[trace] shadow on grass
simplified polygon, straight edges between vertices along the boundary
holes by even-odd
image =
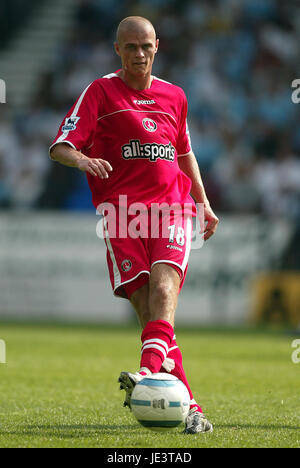
[[[20,427],[20,429],[16,431],[0,431],[0,435],[6,435],[49,436],[61,438],[84,438],[94,436],[98,433],[102,435],[112,435],[116,433],[116,430],[119,434],[120,429],[125,430],[127,435],[135,435],[140,432],[140,425],[86,425],[82,424],[78,425],[63,425],[32,425]],[[240,431],[248,429],[259,430],[287,430],[300,431],[300,426],[278,425],[239,424],[221,424],[214,427],[214,431],[216,432],[220,429],[230,429]],[[177,435],[174,431],[172,435]]]
[[[140,425],[85,425],[38,425],[20,426],[20,430],[8,430],[6,431],[0,430],[0,435],[12,435],[35,436],[51,436],[61,438],[82,438],[89,437],[98,433],[105,435],[113,435],[116,431],[120,432],[120,428],[128,434],[134,434],[140,429]]]

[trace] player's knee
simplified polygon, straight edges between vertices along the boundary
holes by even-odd
[[[172,282],[171,281],[167,281],[155,280],[156,281],[152,281],[150,288],[152,298],[155,297],[159,302],[166,303],[170,300],[170,297],[172,297],[174,293],[174,286]]]

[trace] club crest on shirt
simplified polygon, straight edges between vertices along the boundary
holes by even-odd
[[[65,123],[63,127],[62,128],[62,132],[66,132],[71,131],[76,129],[76,125],[80,117],[69,117],[65,119]]]
[[[155,132],[157,128],[157,125],[155,121],[151,119],[147,118],[144,118],[142,122],[144,129],[150,132]]]
[[[132,267],[132,262],[128,259],[126,259],[122,261],[121,266],[121,267],[124,272],[128,272]]]

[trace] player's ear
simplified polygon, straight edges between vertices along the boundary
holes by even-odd
[[[114,48],[117,55],[120,56],[119,46],[117,42],[114,42]]]
[[[156,46],[155,53],[157,53],[159,44],[159,39],[156,39]]]

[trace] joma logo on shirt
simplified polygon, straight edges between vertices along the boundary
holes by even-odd
[[[136,98],[133,102],[138,105],[149,105],[157,103],[154,101],[156,100],[136,100]]]
[[[170,161],[174,161],[175,149],[170,142],[168,145],[153,143],[140,144],[142,143],[138,140],[130,140],[130,143],[122,146],[122,157],[125,159],[138,159],[136,158],[148,159],[153,162],[156,162],[157,159],[164,159]]]

